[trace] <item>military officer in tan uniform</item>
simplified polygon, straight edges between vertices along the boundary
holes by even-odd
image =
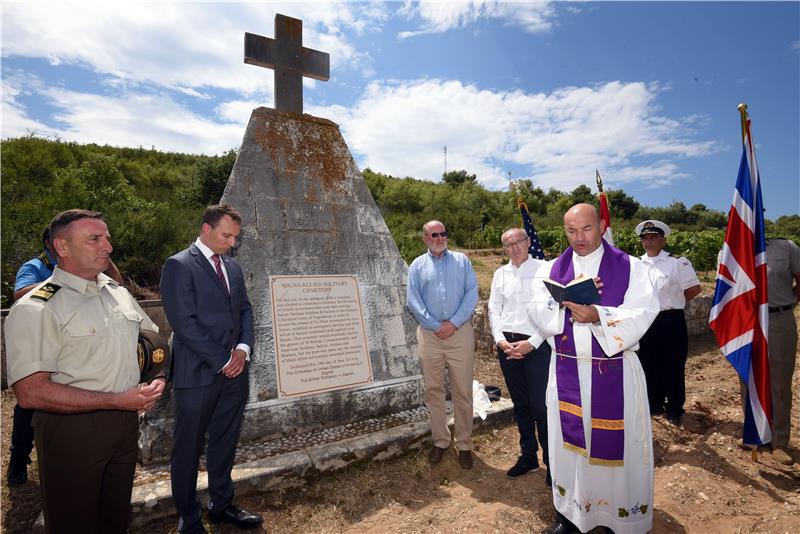
[[[685,367],[688,350],[688,335],[684,310],[686,303],[701,292],[700,282],[689,260],[663,251],[671,229],[663,222],[656,220],[647,220],[636,226],[635,231],[640,238],[646,253],[639,258],[648,267],[651,281],[658,293],[660,312],[646,333],[641,339],[638,354],[646,379],[651,416],[666,412],[667,419],[674,424],[678,425],[684,412],[685,392]]]
[[[794,461],[787,451],[791,431],[792,377],[794,373],[798,338],[797,327],[793,307],[800,298],[800,248],[794,242],[784,239],[772,238],[766,240],[769,321],[768,330],[768,343],[772,397],[773,421],[772,448],[774,458],[783,464],[791,465]]]
[[[138,412],[150,409],[164,391],[165,379],[139,386],[140,372],[137,356],[137,338],[141,329],[157,332],[157,328],[125,289],[102,272],[108,268],[112,249],[108,229],[100,213],[83,210],[68,210],[55,216],[51,224],[52,243],[58,256],[58,264],[50,278],[14,304],[5,323],[8,379],[22,407],[36,409],[33,420],[46,531],[52,533],[124,533],[130,520],[130,503],[134,472],[138,451]]]

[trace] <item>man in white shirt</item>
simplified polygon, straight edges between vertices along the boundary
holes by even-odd
[[[634,229],[646,252],[640,258],[649,269],[651,282],[658,293],[661,310],[652,325],[640,341],[639,358],[646,377],[651,416],[666,413],[667,419],[677,426],[684,412],[685,392],[685,367],[688,350],[688,336],[684,310],[686,303],[701,292],[700,283],[690,261],[684,257],[673,255],[663,250],[671,229],[663,222],[656,220],[645,220]]]
[[[551,351],[528,317],[527,309],[531,302],[532,286],[537,270],[547,262],[529,257],[530,240],[523,229],[513,228],[504,232],[501,237],[505,253],[509,256],[510,262],[496,270],[493,278],[489,303],[489,317],[500,364],[508,390],[514,405],[514,416],[519,430],[521,454],[516,464],[507,471],[507,477],[514,478],[539,469],[537,437],[542,448],[543,463],[548,466],[547,409],[545,403],[545,393],[547,385]],[[548,486],[550,477],[548,472],[545,480]]]

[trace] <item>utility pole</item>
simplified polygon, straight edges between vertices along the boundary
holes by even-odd
[[[444,156],[444,172],[443,176],[447,174],[447,149],[446,144],[443,148]]]

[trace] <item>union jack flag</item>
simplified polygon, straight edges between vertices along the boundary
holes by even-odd
[[[750,120],[746,119],[742,156],[717,274],[716,285],[709,323],[723,352],[747,387],[743,441],[747,445],[761,445],[771,441],[772,412],[767,339],[768,317],[766,248],[760,180],[750,128]]]

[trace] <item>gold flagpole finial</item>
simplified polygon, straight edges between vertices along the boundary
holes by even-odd
[[[746,126],[748,118],[747,107],[748,109],[747,103],[740,103],[737,107],[740,113],[741,119],[742,140],[743,144],[745,139],[746,133]]]
[[[596,170],[596,181],[599,192],[602,193],[603,191],[603,186],[601,177],[597,168]]]

